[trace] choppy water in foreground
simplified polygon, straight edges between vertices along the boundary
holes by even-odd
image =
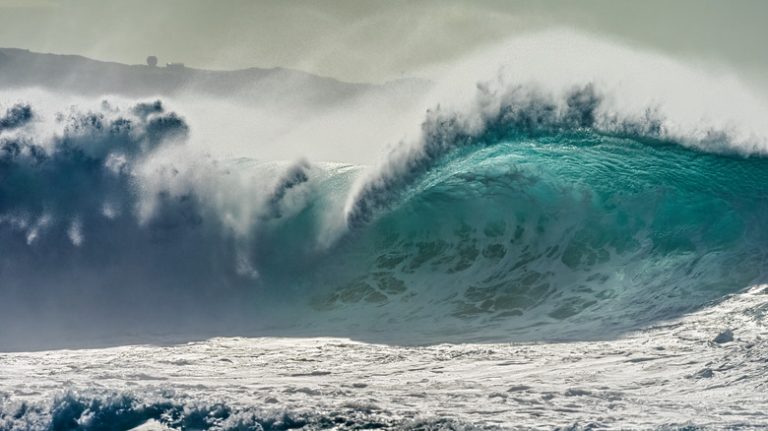
[[[165,347],[143,345],[98,349],[0,354],[0,430],[131,429],[205,429],[226,430],[349,429],[763,429],[768,426],[765,404],[768,387],[768,327],[763,323],[768,309],[768,291],[759,287],[688,316],[611,341],[519,344],[446,344],[418,347],[402,347],[362,343],[336,338],[222,338]]]

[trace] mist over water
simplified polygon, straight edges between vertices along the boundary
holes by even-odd
[[[393,343],[493,340],[605,339],[654,321],[675,317],[764,281],[766,192],[767,107],[725,71],[707,71],[648,52],[638,52],[566,30],[518,38],[458,63],[430,71],[434,80],[356,89],[353,95],[312,103],[283,91],[254,89],[241,99],[219,98],[192,83],[168,96],[140,97],[124,94],[92,96],[41,88],[13,88],[0,93],[0,344],[4,349],[106,343],[165,336],[194,339],[217,335],[333,335]]]

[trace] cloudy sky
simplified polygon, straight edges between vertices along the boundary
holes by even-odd
[[[759,81],[768,75],[768,2],[759,0],[724,1],[690,0],[629,2],[625,1],[531,1],[427,0],[401,1],[333,0],[323,1],[167,0],[0,0],[0,46],[47,52],[73,54],[126,63],[143,63],[147,55],[157,55],[161,62],[182,62],[194,67],[221,69],[283,66],[346,80],[376,82],[419,73],[426,67],[450,61],[476,49],[522,33],[564,26],[602,35],[632,45],[651,48],[707,64],[730,67],[748,80]]]

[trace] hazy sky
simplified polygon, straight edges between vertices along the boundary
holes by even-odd
[[[283,66],[353,81],[380,81],[413,74],[422,67],[451,60],[467,52],[517,34],[548,28],[567,26],[599,34],[634,45],[652,48],[678,56],[727,65],[752,81],[761,81],[768,73],[768,1],[588,1],[443,1],[429,0],[403,1],[311,1],[175,0],[0,0],[0,46],[26,48],[36,51],[74,54],[127,63],[143,63],[147,55],[156,54],[162,62],[182,62],[194,67],[225,69]]]

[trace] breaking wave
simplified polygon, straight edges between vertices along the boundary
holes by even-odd
[[[758,154],[746,154],[724,133],[709,130],[698,137],[679,138],[669,131],[666,120],[649,110],[641,117],[621,119],[603,110],[602,98],[591,85],[568,91],[560,101],[517,87],[471,125],[457,113],[432,112],[425,124],[419,145],[391,157],[386,165],[356,188],[345,210],[351,232],[335,254],[322,262],[331,274],[315,284],[327,287],[345,273],[350,280],[314,301],[318,309],[367,309],[344,323],[355,327],[367,319],[374,322],[367,330],[391,331],[390,325],[412,333],[438,320],[448,339],[479,339],[594,338],[683,314],[765,279],[767,232],[760,221],[768,209],[764,185],[768,177],[768,162]],[[479,100],[487,99],[482,87]]]
[[[300,161],[284,163],[239,159],[221,160],[190,150],[185,143],[195,128],[159,101],[122,106],[106,101],[95,107],[71,107],[48,118],[27,102],[8,106],[0,119],[0,341],[6,347],[43,336],[61,341],[68,334],[97,338],[117,333],[265,334],[270,332],[344,335],[397,342],[487,339],[600,338],[689,311],[765,280],[768,164],[765,138],[728,125],[685,126],[655,104],[625,110],[616,96],[595,81],[555,90],[534,84],[509,85],[502,81],[479,85],[472,98],[460,109],[438,106],[428,111],[416,139],[403,141],[378,168]]]

